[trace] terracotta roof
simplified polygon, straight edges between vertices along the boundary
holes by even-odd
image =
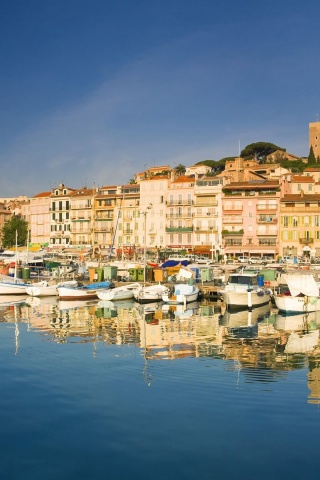
[[[309,167],[304,170],[306,172],[320,172],[320,167]]]
[[[291,181],[293,182],[306,183],[310,183],[314,182],[314,178],[312,177],[300,175],[294,175],[291,177]]]
[[[249,190],[256,189],[271,189],[279,188],[279,182],[277,181],[247,181],[245,182],[232,182],[224,186],[223,189],[245,189]]]
[[[316,202],[320,201],[320,194],[308,194],[302,193],[304,194],[287,194],[283,196],[280,200],[282,202],[302,202],[306,203],[311,202],[317,201]]]
[[[32,198],[48,197],[51,195],[51,191],[49,192],[42,192],[38,194],[33,196]]]
[[[88,195],[92,196],[93,194],[93,189],[84,188],[82,189],[76,190],[71,193],[70,196],[88,196]]]
[[[195,181],[195,177],[193,176],[182,175],[180,176],[171,183],[191,183],[189,182],[194,183]]]

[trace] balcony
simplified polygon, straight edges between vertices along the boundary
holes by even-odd
[[[299,238],[299,243],[304,245],[308,245],[312,243],[313,243],[314,239],[312,238]]]
[[[222,213],[223,215],[227,215],[236,212],[242,212],[243,210],[243,206],[237,206],[233,205],[235,206],[231,206],[228,208],[224,207]]]
[[[169,233],[186,233],[194,231],[192,226],[189,227],[166,227],[166,232]]]
[[[278,209],[278,206],[275,204],[257,204],[256,209],[256,210],[261,211],[267,211],[265,212],[273,211],[273,212]]]
[[[240,236],[244,234],[244,233],[243,229],[239,229],[241,230],[222,230],[222,236]]]
[[[201,226],[199,227],[195,227],[196,234],[197,233],[208,233],[206,234],[216,233],[218,232],[218,228],[217,227]]]
[[[91,234],[92,231],[91,228],[85,228],[87,229],[77,230],[71,230],[70,233],[75,235],[84,234]]]
[[[114,217],[112,216],[104,216],[98,215],[100,216],[95,216],[95,220],[98,221],[113,221]]]
[[[169,202],[167,201],[165,202],[168,207],[179,206],[190,206],[194,203],[190,200],[182,200],[180,201],[178,200],[174,200]]]
[[[205,199],[198,199],[194,202],[194,206],[197,207],[208,207],[206,208],[216,207],[218,206],[218,202],[214,202],[212,203],[207,201],[209,200]]]
[[[276,224],[278,223],[278,219],[276,218],[258,218],[257,220],[257,224],[258,223],[262,224],[260,223],[272,224]]]
[[[96,226],[94,229],[95,232],[100,233],[98,232],[109,233],[113,233],[113,229],[106,226],[107,227]]]

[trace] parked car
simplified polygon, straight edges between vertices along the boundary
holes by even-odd
[[[262,257],[258,257],[252,256],[249,258],[249,264],[257,264],[262,263]]]
[[[243,263],[249,263],[249,257],[247,256],[241,256],[237,258],[238,262]]]
[[[277,263],[277,260],[275,258],[271,257],[263,256],[262,258],[262,262],[265,264]]]

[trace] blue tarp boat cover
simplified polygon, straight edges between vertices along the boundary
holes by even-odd
[[[172,260],[168,260],[162,264],[161,267],[162,268],[172,267],[176,266],[180,264],[183,266],[187,266],[190,262],[188,260],[178,261]]]

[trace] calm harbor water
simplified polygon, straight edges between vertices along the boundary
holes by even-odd
[[[256,479],[286,479],[316,478],[319,470],[320,374],[319,322],[317,315],[284,317],[267,307],[251,312],[227,313],[209,304],[191,304],[186,309],[154,305],[143,306],[128,302],[117,306],[109,302],[60,302],[55,299],[4,299],[0,300],[1,463],[0,474],[2,479],[109,479]]]

